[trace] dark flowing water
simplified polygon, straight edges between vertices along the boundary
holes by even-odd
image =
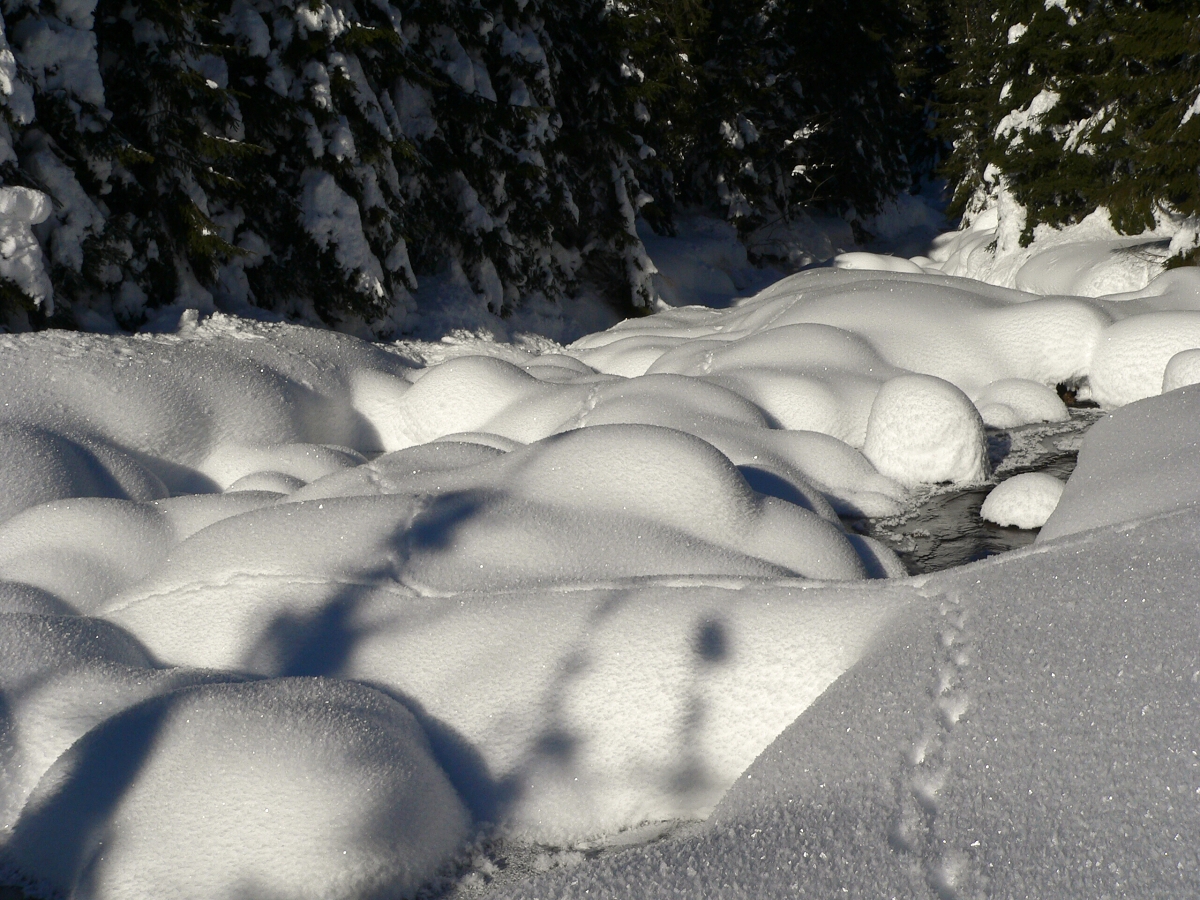
[[[998,526],[979,517],[980,508],[988,493],[1000,482],[1015,475],[1030,472],[1044,472],[1065,480],[1074,469],[1079,445],[1085,432],[1103,413],[1089,409],[1071,409],[1071,421],[1033,425],[1007,431],[989,429],[989,454],[995,475],[988,484],[966,489],[939,488],[931,492],[910,512],[895,518],[857,520],[849,523],[854,530],[881,540],[899,555],[911,575],[943,570],[1026,546],[1036,538],[1037,531]]]

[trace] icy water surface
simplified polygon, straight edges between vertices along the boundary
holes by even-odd
[[[989,453],[995,475],[988,484],[964,490],[947,488],[933,490],[914,510],[900,517],[852,522],[853,529],[885,541],[901,558],[911,575],[944,570],[1026,546],[1035,540],[1038,531],[999,526],[980,519],[979,511],[986,496],[998,483],[1018,474],[1029,472],[1045,472],[1065,481],[1074,469],[1079,446],[1086,430],[1104,414],[1096,409],[1071,409],[1071,419],[1066,422],[1031,425],[1009,431],[989,430]]]

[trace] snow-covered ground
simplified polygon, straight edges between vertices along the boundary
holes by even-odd
[[[1200,894],[1200,608],[1195,548],[1200,532],[1200,271],[1147,264],[1168,235],[1123,245],[1094,221],[1002,257],[999,216],[909,259],[855,250],[735,300],[760,278],[719,227],[695,223],[653,250],[672,304],[699,298],[720,308],[681,305],[562,344],[525,334],[380,345],[298,326],[183,312],[174,331],[121,337],[58,332],[0,335],[0,880],[39,895],[130,900],[404,896],[432,883],[461,896],[1191,897]],[[912,579],[889,548],[844,526],[843,517],[894,517],[940,486],[989,482],[988,430],[1067,418],[1057,385],[1112,411],[1090,432],[1068,485],[1014,479],[994,494],[993,519],[1045,527],[1031,549]]]

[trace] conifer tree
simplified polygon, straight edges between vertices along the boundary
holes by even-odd
[[[668,232],[677,204],[718,207],[745,231],[813,205],[854,217],[870,213],[910,177],[902,151],[914,132],[893,72],[896,0],[815,0],[807,7],[768,0],[111,0],[6,0],[2,13],[12,59],[0,45],[0,178],[8,190],[27,187],[51,197],[53,209],[39,207],[36,194],[6,194],[3,203],[26,210],[13,227],[30,251],[21,265],[0,259],[0,297],[55,313],[60,323],[140,325],[157,305],[258,306],[385,334],[405,329],[421,279],[449,278],[494,313],[505,316],[526,296],[567,300],[582,281],[599,282],[633,306],[654,306],[653,266],[637,233],[637,216]]]
[[[1151,226],[1161,214],[1200,216],[1200,11],[1183,0],[1100,0],[1090,3],[1009,1],[993,9],[969,0],[954,0],[949,47],[955,66],[942,80],[940,91],[946,102],[944,122],[954,149],[946,170],[957,186],[956,207],[961,210],[1003,180],[1004,186],[1025,210],[1024,240],[1028,240],[1037,224],[1060,225],[1075,222],[1104,206],[1118,230],[1132,234]]]
[[[646,58],[639,50],[639,25],[647,7],[604,0],[575,0],[562,3],[546,3],[542,8],[561,87],[557,93],[555,110],[562,120],[561,138],[557,146],[564,180],[569,186],[576,209],[573,226],[565,222],[574,247],[587,247],[590,242],[603,251],[586,254],[583,271],[594,280],[619,293],[634,308],[651,308],[657,298],[651,277],[655,270],[636,232],[635,216],[655,198],[643,189],[639,173],[653,172],[656,149],[648,142],[646,126],[653,121],[647,107],[652,91],[647,89]]]
[[[904,117],[886,36],[895,31],[894,8],[883,0],[850,5],[836,0],[822,0],[806,5],[748,0],[710,0],[707,28],[702,43],[702,82],[695,141],[687,176],[692,198],[720,203],[744,233],[767,220],[790,218],[799,208],[814,206],[855,218],[872,213],[909,180],[903,149]]]
[[[997,5],[983,0],[950,0],[946,31],[947,69],[935,82],[939,115],[936,133],[953,148],[942,168],[953,190],[949,211],[954,216],[974,213],[985,184],[985,174],[993,152],[996,125],[1002,117],[1000,95],[1005,93],[1000,86],[1009,82],[1001,76],[1001,52],[1006,40],[1006,20],[1014,17],[1010,11],[1002,17]]]
[[[450,268],[494,313],[505,314],[521,296],[567,297],[584,268],[613,270],[634,302],[649,304],[651,267],[634,229],[647,144],[633,129],[642,108],[625,64],[628,33],[603,0],[551,3],[511,0],[405,0],[99,0],[99,4],[11,0],[3,9],[14,52],[4,120],[12,150],[0,163],[5,184],[36,187],[54,199],[54,215],[39,228],[62,321],[87,320],[91,308],[136,328],[149,307],[168,303],[258,305],[319,316],[328,322],[371,321],[379,334],[403,326],[418,276]],[[15,283],[6,288],[25,305],[43,301]],[[76,19],[58,19],[61,6]]]
[[[934,177],[952,148],[942,135],[939,126],[941,107],[939,84],[950,68],[947,48],[950,19],[948,0],[907,0],[898,11],[898,32],[891,37],[895,44],[895,72],[907,116],[907,132],[905,138],[905,154],[909,160],[914,187]]]
[[[709,12],[703,0],[632,0],[626,6],[623,26],[627,33],[628,63],[637,74],[626,82],[633,99],[632,113],[639,142],[637,168],[640,180],[652,198],[639,212],[660,233],[673,233],[673,215],[679,197],[675,174],[685,172],[695,151],[694,129],[702,82],[701,40],[708,26]]]

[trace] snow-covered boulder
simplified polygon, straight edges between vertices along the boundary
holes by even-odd
[[[1166,393],[1180,387],[1200,383],[1200,349],[1181,350],[1172,356],[1168,362],[1163,374],[1162,392]]]
[[[987,385],[975,398],[975,403],[986,425],[998,428],[1012,428],[1032,423],[1065,421],[1070,418],[1067,408],[1053,388],[1027,379],[1003,379]]]
[[[1168,364],[1174,356],[1182,351],[1200,348],[1200,311],[1165,311],[1133,316],[1115,323],[1106,330],[1097,348],[1092,362],[1089,381],[1093,400],[1105,407],[1120,406],[1161,393]]]
[[[992,490],[985,499],[980,510],[981,517],[985,520],[1003,526],[1014,526],[1021,529],[1041,528],[1053,512],[1058,503],[1064,488],[1064,482],[1047,473],[1022,473],[1008,479]]]
[[[863,449],[864,454],[882,474],[910,485],[926,482],[978,483],[988,477],[988,462],[983,420],[969,398],[955,386],[941,379],[923,375],[902,375],[888,381],[879,391],[872,406]]]

